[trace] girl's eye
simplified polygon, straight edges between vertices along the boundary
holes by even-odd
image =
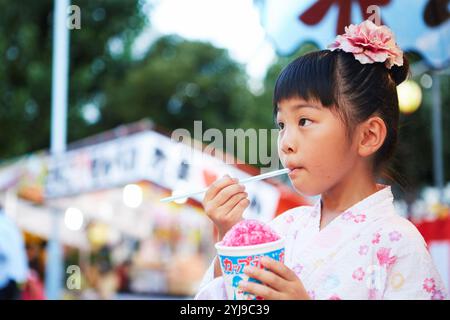
[[[299,125],[302,126],[308,126],[313,122],[310,120],[305,118],[301,118],[299,122]]]
[[[277,123],[279,124],[277,124],[280,130],[282,130],[284,127],[284,123],[280,122]]]

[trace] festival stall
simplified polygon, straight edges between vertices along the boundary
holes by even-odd
[[[22,158],[0,169],[0,186],[6,211],[24,231],[42,240],[42,249],[51,234],[53,217],[57,215],[60,240],[65,247],[65,266],[76,265],[81,267],[83,280],[81,291],[67,291],[67,298],[112,298],[116,292],[150,294],[193,295],[213,255],[215,237],[213,225],[204,213],[201,205],[202,195],[195,196],[191,199],[167,204],[158,202],[161,198],[171,195],[174,190],[197,190],[205,187],[225,174],[241,179],[257,173],[257,169],[244,165],[232,165],[185,144],[176,143],[168,137],[155,131],[148,130],[71,150],[57,158],[52,158],[44,153],[33,154]],[[244,216],[267,221],[289,208],[308,203],[287,186],[275,181],[257,181],[246,185],[251,203]]]
[[[444,209],[446,213],[440,218],[428,221],[417,222],[416,225],[427,243],[428,249],[447,288],[450,288],[450,211],[448,207]]]

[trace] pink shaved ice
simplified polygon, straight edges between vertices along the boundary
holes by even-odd
[[[238,223],[231,228],[225,235],[222,241],[222,246],[229,246],[233,247],[240,246],[245,246],[261,244],[275,241],[280,239],[280,236],[264,223],[257,220],[252,220],[244,220]]]

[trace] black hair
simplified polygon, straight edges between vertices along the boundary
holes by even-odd
[[[306,100],[315,100],[340,116],[346,126],[349,141],[356,126],[373,115],[379,116],[385,123],[387,130],[387,134],[382,146],[377,150],[374,160],[374,170],[377,175],[393,155],[397,142],[399,115],[398,97],[396,87],[407,78],[409,71],[409,64],[405,55],[403,66],[394,66],[389,70],[384,63],[362,64],[350,53],[339,50],[332,51],[328,50],[322,50],[309,53],[294,60],[283,69],[277,79],[274,90],[273,99],[274,115],[276,115],[278,103],[283,100],[297,97]]]

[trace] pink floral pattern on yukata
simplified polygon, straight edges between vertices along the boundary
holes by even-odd
[[[359,248],[359,254],[362,255],[366,255],[368,253],[369,247],[366,245],[361,245]]]
[[[394,242],[395,241],[399,241],[402,237],[401,233],[398,232],[398,231],[394,231],[389,233],[389,237],[390,241]]]
[[[445,298],[445,297],[441,290],[437,290],[433,292],[431,298],[433,300],[444,300]]]
[[[295,265],[292,269],[297,276],[299,276],[299,275],[303,270],[303,266],[300,264],[296,264],[298,265]]]
[[[377,297],[377,291],[378,293],[377,289],[373,288],[371,288],[370,290],[369,288],[368,299],[371,300],[375,300]]]
[[[341,299],[337,294],[333,294],[333,295],[329,297],[329,300],[341,300]]]
[[[423,289],[427,292],[431,294],[431,299],[434,300],[443,300],[445,297],[442,291],[441,290],[437,290],[436,285],[434,278],[426,278],[423,283]]]
[[[347,221],[354,218],[354,215],[349,211],[347,211],[342,214],[342,219]]]
[[[363,268],[360,267],[354,271],[352,275],[352,278],[358,281],[364,280],[363,279],[365,275],[365,273],[363,269]]]
[[[346,221],[353,220],[353,222],[358,223],[364,222],[366,219],[366,215],[364,214],[359,214],[355,215],[350,212],[351,211],[347,211],[342,214],[342,219]]]
[[[424,281],[423,285],[423,289],[427,292],[431,293],[431,292],[435,291],[436,287],[435,286],[435,280],[432,278],[426,278]]]
[[[380,242],[381,234],[378,232],[373,235],[372,244],[378,244]]]
[[[315,295],[315,291],[313,290],[311,290],[307,292],[309,296],[312,300],[315,300],[316,296]]]
[[[285,222],[289,224],[293,222],[294,221],[294,217],[291,215],[287,215],[285,218]]]
[[[396,262],[397,258],[396,256],[390,256],[390,254],[391,248],[380,248],[376,253],[378,261],[380,266],[386,266],[386,268],[389,268],[391,266]]]

